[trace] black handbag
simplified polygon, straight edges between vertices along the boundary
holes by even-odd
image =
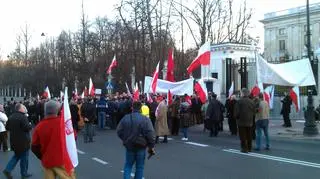
[[[138,128],[139,134],[133,139],[132,143],[134,148],[146,148],[147,146],[147,142],[145,136],[142,134],[140,125],[138,126],[139,130]],[[133,125],[132,114],[130,115],[131,125],[131,133],[132,131]]]

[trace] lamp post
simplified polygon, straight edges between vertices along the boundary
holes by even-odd
[[[303,132],[303,134],[307,136],[311,136],[319,134],[319,132],[317,128],[317,126],[314,119],[315,118],[314,113],[313,99],[312,92],[313,94],[313,90],[310,89],[312,88],[308,88],[308,95],[307,102],[308,100],[307,109],[304,113],[305,121],[305,126]],[[311,58],[311,42],[310,38],[311,34],[310,29],[310,23],[309,4],[309,0],[307,0],[306,10],[307,12],[307,43],[306,45],[309,59],[311,64],[313,65],[313,62]]]

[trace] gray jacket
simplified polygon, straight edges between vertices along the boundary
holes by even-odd
[[[237,122],[239,127],[252,127],[254,118],[256,111],[256,107],[254,102],[252,102],[254,101],[248,98],[250,97],[244,97],[237,101],[235,108],[235,111],[236,117],[238,121]]]
[[[133,145],[133,141],[140,135],[140,133],[144,136],[147,142],[147,147],[152,148],[154,147],[155,143],[155,134],[153,126],[150,119],[142,115],[138,112],[134,112],[130,114],[128,114],[122,118],[117,128],[117,133],[119,137],[122,141],[124,146],[128,149],[134,149]],[[132,121],[131,119],[132,116]]]

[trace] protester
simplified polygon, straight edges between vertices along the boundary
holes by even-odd
[[[163,136],[164,138],[163,143],[168,143],[168,141],[167,137],[169,134],[169,130],[167,120],[167,114],[168,108],[166,102],[166,100],[162,98],[161,101],[158,106],[156,112],[155,130],[156,132],[156,143],[160,142],[159,141],[159,136]]]
[[[237,102],[235,110],[236,117],[238,121],[237,120],[239,130],[239,134],[241,143],[241,152],[245,153],[250,152],[251,152],[252,148],[252,131],[253,117],[255,114],[256,110],[254,102],[249,98],[250,92],[248,89],[244,88],[241,91],[241,97]]]
[[[256,119],[256,133],[257,131],[256,138],[256,146],[255,150],[259,151],[260,150],[261,142],[261,131],[263,130],[265,137],[266,141],[266,145],[265,149],[268,150],[270,149],[269,138],[268,130],[269,120],[269,111],[270,111],[268,103],[263,99],[264,97],[262,93],[260,93],[259,96],[260,101],[259,105],[259,109],[255,119]]]
[[[213,93],[211,101],[209,103],[206,115],[207,128],[210,129],[210,137],[217,137],[219,130],[219,124],[222,119],[221,118],[221,107],[220,103],[217,99],[217,95]]]
[[[158,104],[155,98],[153,96],[152,101],[149,105],[150,113],[150,118],[153,125],[154,126],[155,126],[156,116],[156,111]]]
[[[70,175],[69,175],[64,167],[63,168],[64,162],[64,157],[65,149],[61,140],[61,128],[60,124],[61,122],[61,118],[58,114],[62,105],[56,101],[51,100],[46,102],[44,106],[44,114],[45,118],[41,120],[34,130],[32,138],[32,151],[41,161],[42,165],[44,168],[44,179],[54,179],[58,177],[62,179],[76,179],[73,169]]]
[[[32,127],[31,123],[28,120],[27,115],[27,111],[26,107],[22,104],[18,103],[15,107],[15,111],[9,118],[6,125],[6,129],[10,132],[10,142],[12,151],[14,151],[14,155],[8,163],[4,171],[3,172],[7,179],[12,179],[11,171],[15,168],[16,164],[20,161],[20,171],[22,178],[28,178],[32,176],[32,175],[28,173],[28,162],[30,146],[31,139],[30,134]]]
[[[290,122],[290,117],[292,101],[291,97],[286,93],[285,92],[285,96],[284,99],[281,100],[282,104],[281,115],[283,115],[283,118],[284,124],[281,126],[286,127],[292,127],[291,120]]]
[[[173,102],[169,107],[169,113],[171,116],[172,122],[172,126],[171,131],[172,135],[173,135],[177,136],[179,133],[180,124],[179,115],[180,102],[180,98],[178,97],[176,97]]]
[[[226,105],[228,121],[229,129],[231,133],[231,135],[237,135],[237,124],[234,112],[236,103],[236,97],[237,96],[233,95],[228,99],[226,101]]]
[[[75,132],[75,136],[77,140],[77,135],[79,130],[78,123],[80,119],[79,113],[79,109],[77,105],[75,100],[73,99],[71,99],[70,104],[70,110],[72,122],[73,128]]]
[[[3,152],[7,152],[8,150],[8,143],[7,132],[5,127],[8,120],[8,118],[6,114],[4,113],[4,109],[3,105],[0,104],[0,151],[2,146],[2,148]]]
[[[142,106],[140,102],[133,102],[133,112],[130,114],[124,116],[121,120],[117,128],[117,133],[119,137],[122,141],[126,149],[126,155],[123,179],[131,179],[131,173],[134,162],[136,166],[135,173],[135,179],[141,179],[143,178],[146,150],[147,147],[149,155],[153,155],[155,153],[154,149],[155,141],[154,137],[155,135],[153,127],[150,119],[140,114],[141,110],[141,106]]]
[[[181,130],[183,134],[183,138],[180,140],[187,141],[188,141],[188,129],[192,124],[191,109],[191,105],[187,102],[186,102],[185,98],[182,98],[181,101],[180,110],[179,108],[180,120],[180,124]]]
[[[104,96],[101,96],[99,100],[98,100],[96,105],[98,117],[98,125],[100,129],[104,129],[105,128],[106,120],[106,114],[108,106],[107,102]]]
[[[201,110],[202,120],[205,121],[207,109],[208,109],[209,102],[208,98],[205,103],[202,105]],[[206,130],[205,125],[202,126],[204,126],[203,131],[204,133]]]
[[[150,118],[150,112],[149,108],[145,103],[143,99],[142,101],[141,114],[149,118]]]
[[[94,131],[94,123],[96,116],[96,108],[92,98],[88,99],[86,99],[86,100],[82,106],[81,109],[81,114],[84,118],[85,123],[84,140],[85,143],[91,142],[95,142],[93,141]]]

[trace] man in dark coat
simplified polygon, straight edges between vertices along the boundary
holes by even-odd
[[[237,102],[235,110],[235,114],[238,121],[237,121],[239,129],[239,133],[241,144],[241,152],[248,153],[246,152],[251,152],[252,148],[252,128],[254,117],[256,110],[254,102],[249,97],[250,93],[248,89],[244,88],[240,91],[242,96]]]
[[[283,100],[281,100],[282,104],[281,115],[282,113],[284,122],[283,127],[292,127],[290,119],[290,114],[291,110],[292,100],[290,96],[286,93],[285,92],[285,96]]]
[[[217,99],[217,95],[213,93],[211,101],[209,103],[208,108],[206,114],[206,122],[208,127],[206,128],[210,129],[210,137],[217,136],[219,131],[219,123],[222,119],[221,118],[221,105],[220,105],[218,100]]]
[[[231,135],[237,135],[237,124],[236,119],[234,113],[236,102],[235,95],[233,95],[228,99],[226,101],[226,105],[228,121],[229,129],[231,133]]]
[[[7,123],[6,124],[6,128],[10,135],[10,142],[12,151],[14,151],[14,155],[8,163],[5,170],[3,172],[5,176],[9,179],[12,179],[11,173],[14,168],[15,168],[16,164],[20,161],[20,169],[22,178],[28,178],[32,176],[32,175],[28,173],[28,162],[29,154],[31,139],[30,132],[32,128],[32,126],[27,117],[27,112],[26,107],[22,104],[18,103],[15,107],[15,111],[9,118]]]
[[[93,142],[94,128],[94,126],[93,126],[96,116],[96,107],[92,98],[88,99],[87,99],[83,105],[82,104],[81,115],[84,117],[85,125],[84,141],[85,143],[89,142]]]
[[[174,101],[169,107],[169,113],[171,116],[172,122],[171,131],[172,135],[177,136],[179,133],[179,125],[180,127],[179,122],[180,124],[179,116],[180,100],[179,96],[178,98],[177,96]]]
[[[70,110],[72,122],[73,128],[75,132],[75,135],[76,137],[79,130],[78,123],[80,119],[79,113],[79,109],[77,104],[75,100],[73,98],[70,102]]]

